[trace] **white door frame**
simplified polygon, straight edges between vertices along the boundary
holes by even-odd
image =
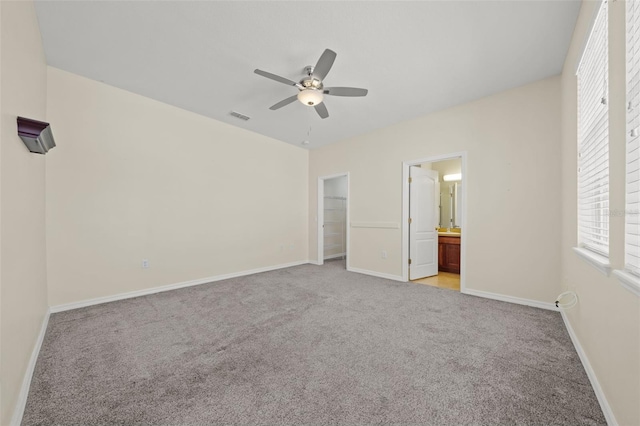
[[[408,263],[409,255],[409,184],[408,180],[409,176],[409,167],[416,166],[425,163],[429,163],[460,158],[462,163],[461,170],[463,178],[463,182],[468,183],[467,162],[467,151],[453,153],[429,157],[407,161],[403,161],[402,166],[402,220],[401,224],[402,230],[402,279],[407,283],[409,274],[409,267]],[[463,191],[462,216],[461,230],[463,234],[461,238],[460,289],[461,293],[466,293],[466,244],[467,240],[466,235],[468,230],[467,221],[467,208],[468,204],[467,200],[468,188],[468,184]]]
[[[324,186],[325,180],[341,177],[346,177],[347,181],[346,217],[345,221],[346,233],[346,269],[349,270],[350,262],[350,186],[350,176],[349,172],[335,174],[318,177],[317,198],[317,265],[324,265],[324,232],[323,228],[324,220]]]

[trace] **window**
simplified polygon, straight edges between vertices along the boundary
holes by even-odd
[[[640,80],[640,1],[626,1],[627,37],[627,136],[626,159],[626,190],[625,223],[625,268],[631,273],[640,276],[640,223],[639,219],[640,205]]]
[[[578,240],[580,247],[608,258],[609,250],[609,161],[608,76],[608,23],[607,2],[603,1],[601,5],[577,71],[578,91]]]
[[[640,297],[640,139],[639,135],[640,131],[640,1],[628,0],[626,4],[626,61],[627,75],[626,84],[627,106],[626,147],[625,222],[625,269],[613,271],[622,286]]]

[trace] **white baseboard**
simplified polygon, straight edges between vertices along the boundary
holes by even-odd
[[[309,263],[308,260],[300,261],[243,271],[233,273],[214,276],[178,283],[129,292],[119,294],[63,304],[50,307],[50,312],[55,313],[120,300],[138,297],[177,289],[204,284],[217,281],[271,271],[279,269],[291,267]]]
[[[317,260],[309,260],[308,263],[314,265],[319,265],[317,266],[321,265]]]
[[[392,280],[396,281],[405,282],[405,280],[403,280],[402,276],[390,274],[382,273],[374,271],[369,270],[350,267],[346,269],[349,270],[347,271],[368,275],[383,278]]]
[[[45,336],[50,314],[50,310],[48,309],[43,319],[41,327],[35,345],[33,349],[25,372],[15,408],[12,417],[10,425],[13,426],[20,426],[26,405],[32,378],[40,350]]]
[[[467,289],[462,293],[469,295],[507,302],[512,303],[528,306],[549,310],[555,311],[559,311],[555,304],[550,302],[544,302],[528,299],[494,293],[471,289]]]
[[[470,289],[467,289],[464,293],[470,295],[529,306],[560,312],[566,328],[577,352],[595,393],[608,425],[613,426],[618,425],[614,415],[587,357],[565,313],[558,308],[553,303],[543,302],[510,296]]]
[[[588,358],[581,345],[564,311],[561,315],[568,333],[590,381],[592,387],[596,395],[608,425],[611,426],[617,426],[618,424],[611,408],[599,383],[596,375],[590,363]]]

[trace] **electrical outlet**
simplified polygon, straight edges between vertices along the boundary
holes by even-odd
[[[149,260],[147,259],[143,259],[142,262],[142,268],[145,269],[149,268]]]
[[[381,258],[383,259],[387,259],[387,252],[386,250],[382,250],[381,253]]]

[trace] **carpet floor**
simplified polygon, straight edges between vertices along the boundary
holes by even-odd
[[[22,425],[245,424],[421,424],[444,425],[478,424],[585,425],[606,423],[593,390],[558,313],[460,294],[454,291],[394,281],[347,272],[341,262],[329,262],[323,266],[305,265],[59,313],[51,316],[30,389]]]

